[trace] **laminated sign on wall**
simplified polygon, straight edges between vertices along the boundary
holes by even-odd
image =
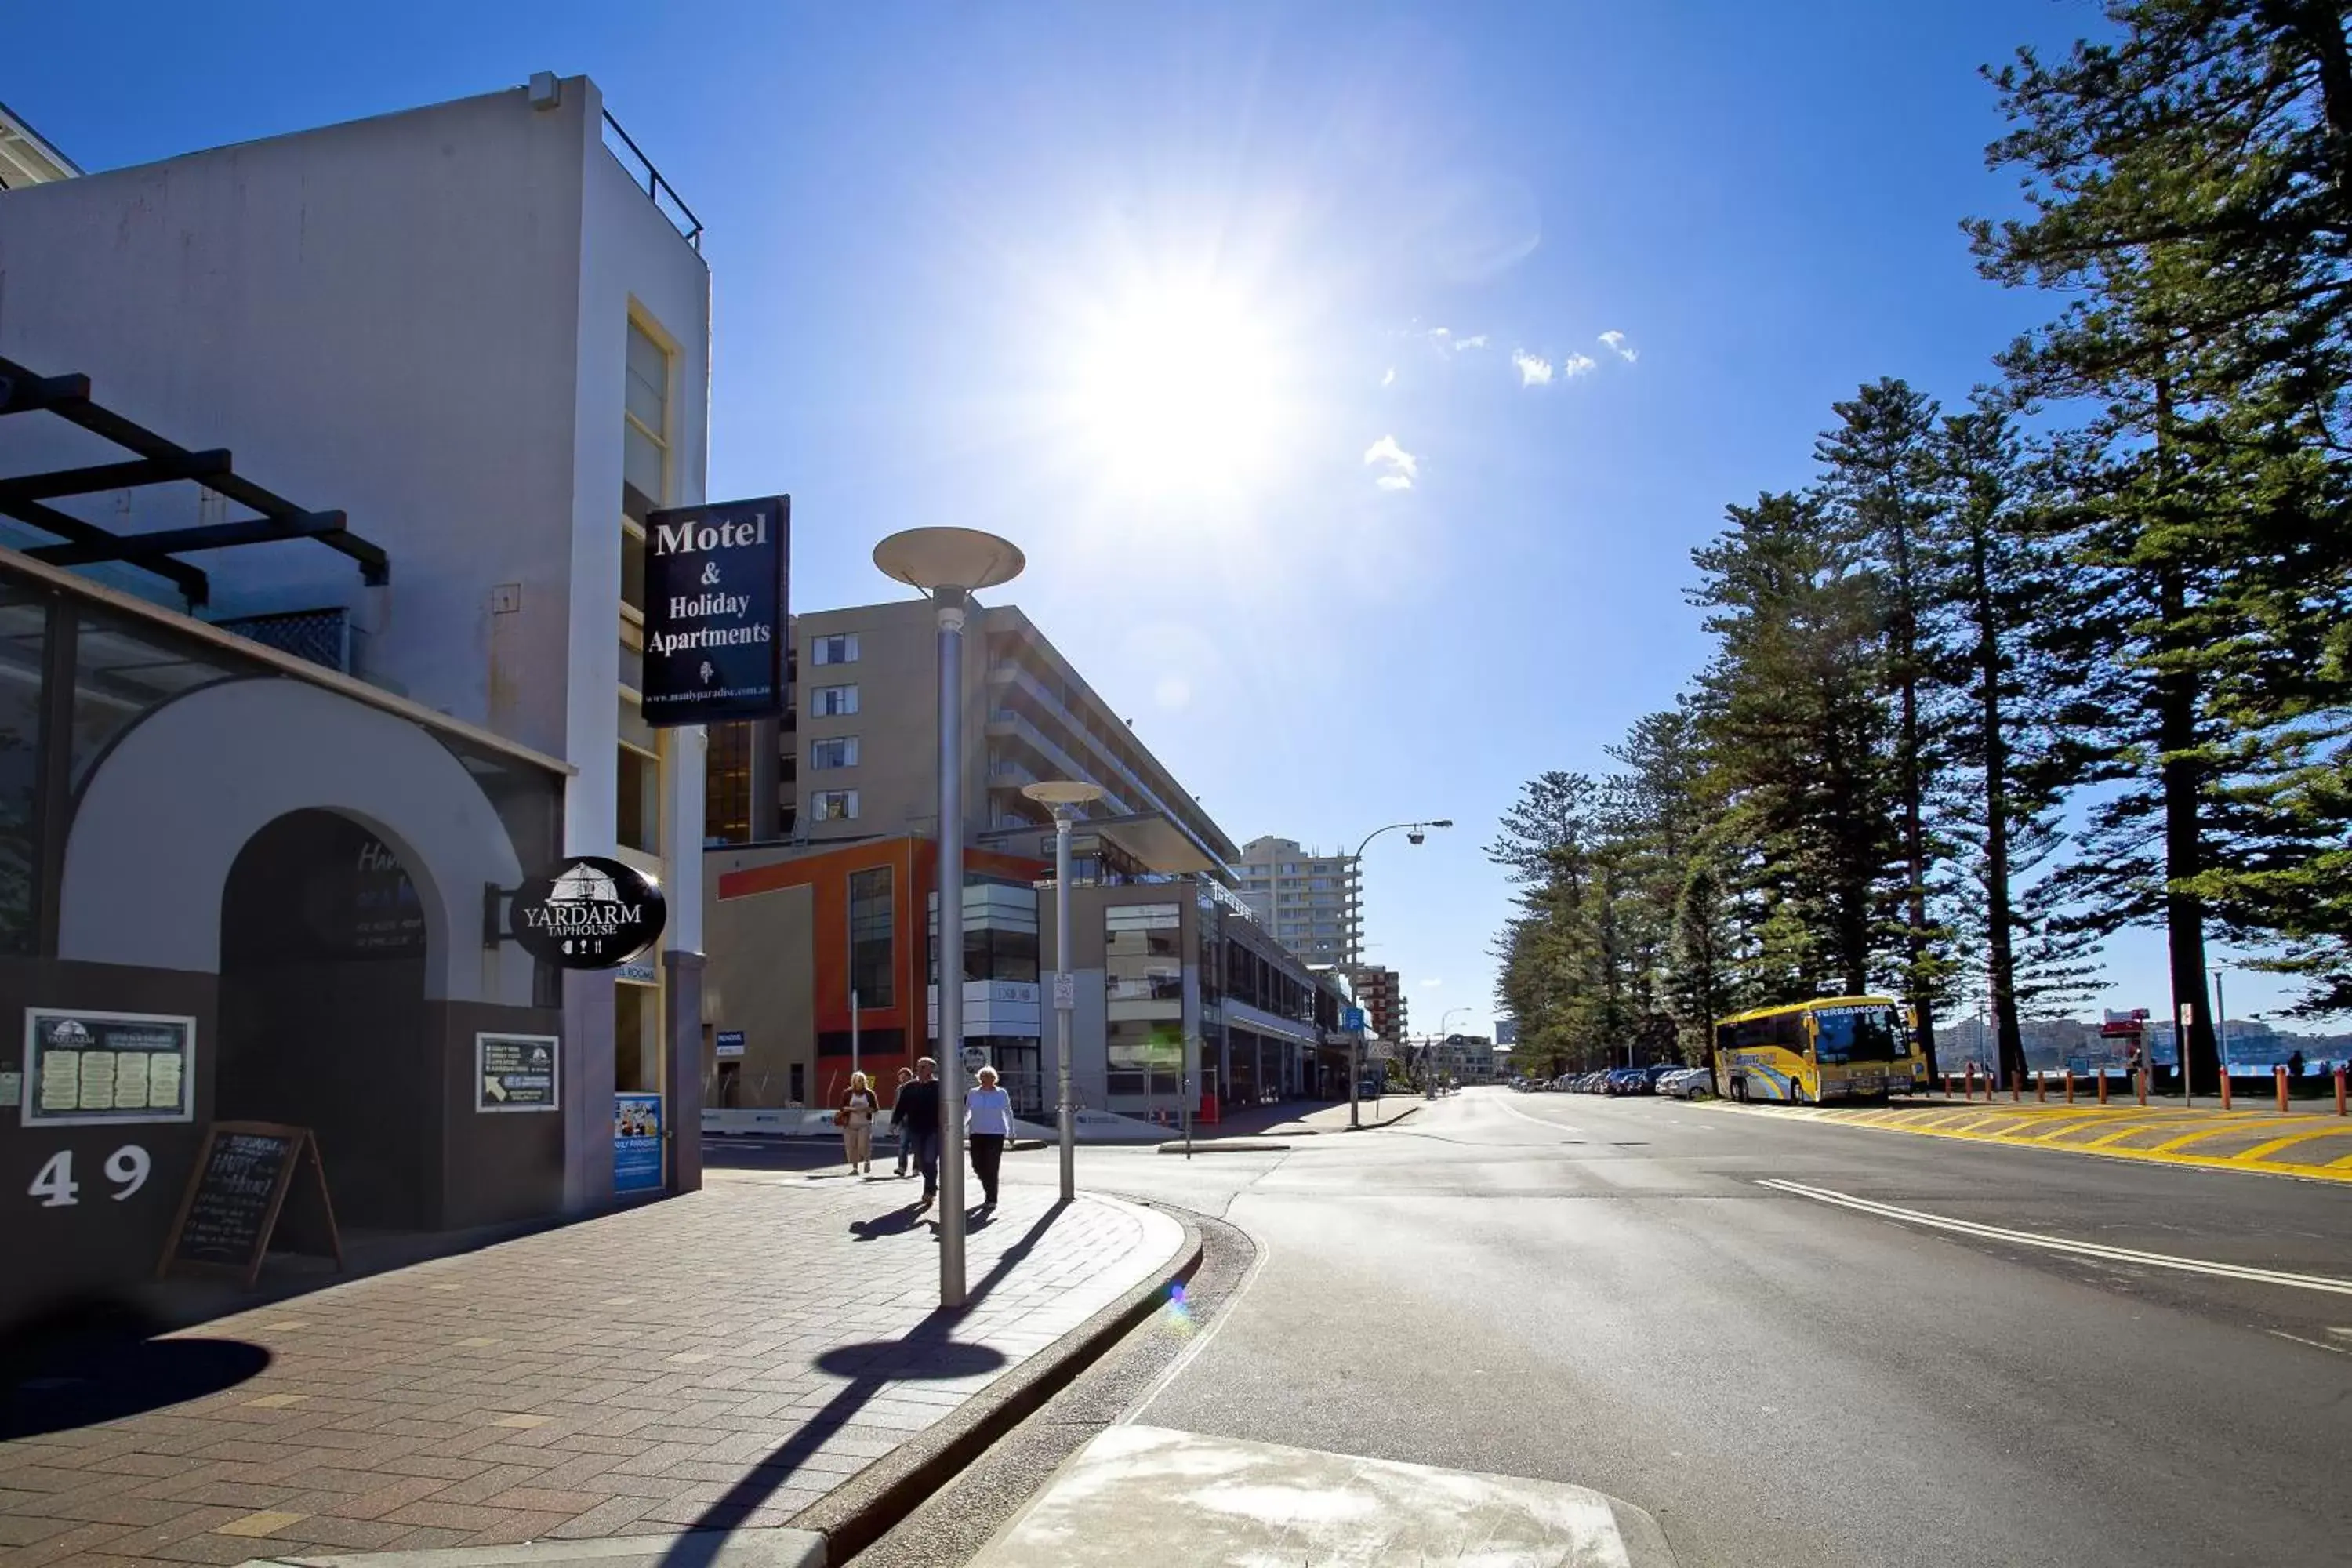
[[[790,498],[773,498],[652,511],[646,521],[644,666],[641,708],[648,725],[664,727],[781,717],[784,710]]]

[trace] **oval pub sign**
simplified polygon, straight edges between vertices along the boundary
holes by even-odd
[[[568,969],[615,968],[638,955],[658,940],[666,925],[667,904],[658,888],[631,866],[602,857],[572,857],[551,874],[528,879],[511,898],[509,926],[512,936],[533,958]]]

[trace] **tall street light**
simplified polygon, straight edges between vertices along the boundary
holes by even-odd
[[[1430,828],[1450,828],[1453,825],[1451,818],[1395,823],[1375,829],[1360,841],[1357,851],[1349,858],[1349,917],[1348,926],[1348,973],[1351,989],[1360,986],[1360,950],[1361,858],[1371,840],[1391,831],[1407,831],[1411,844],[1421,845]],[[1349,1092],[1351,1129],[1360,1128],[1361,1043],[1362,1030],[1351,1031],[1350,1050]]]
[[[1101,798],[1106,792],[1099,784],[1076,781],[1042,781],[1024,786],[1024,795],[1050,808],[1055,821],[1055,947],[1054,1002],[1057,1024],[1056,1075],[1057,1082],[1056,1117],[1062,1201],[1075,1199],[1074,1114],[1071,1089],[1071,1023],[1076,984],[1070,967],[1070,897],[1072,826],[1080,807]]]
[[[929,595],[937,610],[939,696],[938,967],[940,1146],[940,1306],[958,1309],[966,1303],[963,1122],[961,1068],[963,829],[961,791],[962,633],[971,594],[1008,581],[1021,574],[1026,561],[1016,545],[984,531],[933,526],[905,531],[886,538],[873,549],[874,563],[886,574]]]

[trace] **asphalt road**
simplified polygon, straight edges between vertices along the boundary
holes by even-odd
[[[1134,1419],[1195,1431],[1588,1485],[1648,1509],[1687,1565],[2329,1564],[2352,1561],[2352,1295],[2049,1251],[2012,1238],[1953,1234],[1759,1185],[1769,1178],[1945,1217],[2114,1247],[2352,1281],[2352,1188],[1968,1144],[1654,1100],[1622,1100],[1474,1089],[1387,1131],[1299,1140],[1290,1152],[1171,1157],[1142,1151],[1083,1151],[1081,1182],[1224,1217],[1257,1244],[1255,1269],[1206,1318],[1199,1343],[1130,1407]],[[1052,1181],[1050,1152],[1009,1158],[1008,1180]]]

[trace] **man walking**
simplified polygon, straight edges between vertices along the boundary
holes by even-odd
[[[899,1089],[897,1116],[912,1143],[915,1160],[924,1182],[919,1207],[928,1207],[936,1198],[941,1150],[940,1100],[934,1058],[924,1057],[915,1063],[915,1080]]]
[[[893,1092],[894,1096],[890,1124],[897,1145],[896,1176],[902,1179],[908,1174],[908,1163],[911,1152],[910,1133],[905,1116],[905,1092],[915,1078],[911,1068],[902,1068],[898,1072]]]

